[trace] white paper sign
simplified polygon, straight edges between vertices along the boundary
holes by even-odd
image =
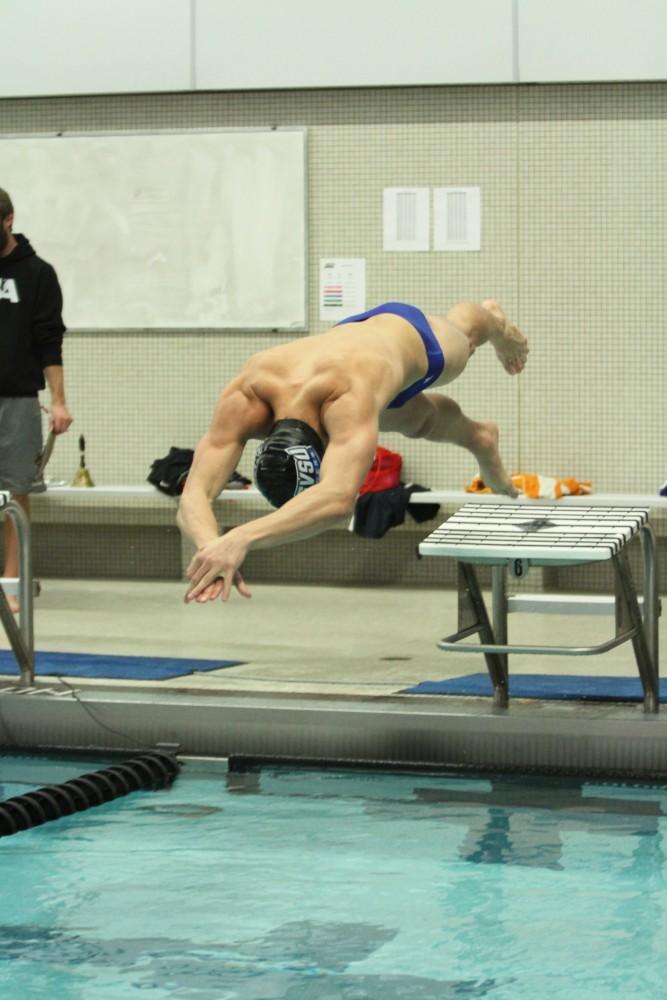
[[[362,312],[366,309],[366,260],[362,258],[321,258],[320,263],[320,296],[319,319],[326,321],[337,322],[351,315]]]
[[[430,247],[430,189],[425,187],[384,188],[383,197],[383,250],[388,251],[428,251]]]
[[[479,187],[443,187],[434,189],[433,196],[434,228],[434,251],[479,251],[481,247],[481,191]]]

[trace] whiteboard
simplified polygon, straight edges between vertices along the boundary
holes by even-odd
[[[304,329],[306,316],[305,130],[265,130],[172,132],[0,137],[1,185],[9,192],[15,207],[14,231],[26,234],[38,254],[55,266],[63,289],[65,323],[70,329],[102,330],[166,328]]]

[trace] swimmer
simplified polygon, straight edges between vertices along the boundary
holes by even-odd
[[[492,299],[479,304],[459,303],[444,316],[427,316],[415,307],[393,301],[347,319],[326,332],[282,344],[253,355],[219,397],[209,429],[198,444],[179,505],[178,527],[198,548],[186,571],[190,583],[185,602],[227,601],[234,586],[243,597],[251,596],[240,569],[248,552],[310,537],[351,518],[359,490],[373,461],[380,431],[398,432],[408,437],[465,447],[476,459],[483,481],[499,494],[518,495],[500,457],[496,423],[469,419],[449,396],[426,389],[446,385],[458,377],[477,348],[489,342],[507,374],[519,374],[526,364],[528,349],[526,338]],[[254,478],[261,493],[278,509],[219,535],[212,504],[238,464],[247,442],[258,438]]]

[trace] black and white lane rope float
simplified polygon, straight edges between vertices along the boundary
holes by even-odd
[[[48,785],[27,793],[0,802],[0,838],[100,805],[138,790],[157,790],[169,787],[179,772],[181,766],[173,755],[162,751],[153,751],[103,769],[87,773],[59,784]]]

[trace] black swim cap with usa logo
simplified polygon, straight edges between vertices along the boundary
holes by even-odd
[[[321,462],[324,451],[324,446],[318,434],[305,422],[295,419],[282,419],[275,423],[266,439],[259,446],[255,455],[254,476],[257,487],[266,499],[275,507],[279,507],[307,488],[319,482]]]

